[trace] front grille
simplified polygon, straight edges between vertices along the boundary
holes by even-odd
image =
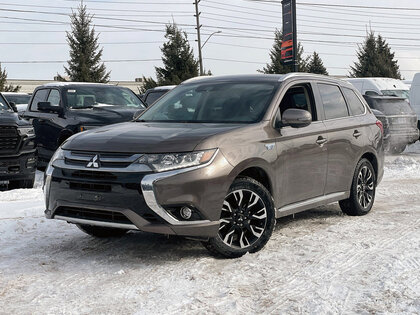
[[[90,160],[97,156],[99,157],[99,162],[101,167],[108,168],[126,168],[138,159],[142,155],[136,154],[103,153],[85,152],[76,151],[72,151],[68,153],[67,152],[65,158],[65,162],[67,165],[82,166],[86,166]]]
[[[63,170],[64,175],[66,176],[70,176],[74,178],[83,179],[87,179],[104,181],[112,181],[117,179],[117,176],[111,173],[98,171],[91,171],[79,170],[70,172],[65,170]]]
[[[83,183],[75,182],[71,182],[69,183],[69,187],[70,189],[81,190],[91,191],[100,192],[110,192],[112,189],[111,185],[102,184],[90,183]]]
[[[68,207],[59,207],[54,214],[56,216],[63,216],[73,218],[89,220],[105,222],[119,223],[126,224],[133,224],[125,215],[119,212],[87,209],[83,209]]]
[[[17,129],[16,127],[8,126],[0,126],[0,149],[1,153],[7,153],[16,152],[20,141],[20,138],[18,134]]]

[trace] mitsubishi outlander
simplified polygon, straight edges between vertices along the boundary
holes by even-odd
[[[102,237],[123,235],[129,230],[181,235],[202,241],[206,248],[214,254],[226,257],[236,257],[262,249],[271,236],[277,218],[338,201],[343,212],[351,216],[367,214],[373,206],[376,188],[383,175],[383,126],[374,116],[358,91],[349,83],[324,76],[295,73],[284,75],[247,75],[204,77],[188,80],[166,94],[133,121],[95,129],[72,136],[56,151],[47,168],[45,181],[46,217],[74,223],[83,231],[93,236]]]

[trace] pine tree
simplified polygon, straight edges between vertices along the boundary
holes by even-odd
[[[314,51],[311,57],[309,58],[307,66],[307,72],[317,74],[328,75],[327,69],[325,67],[322,60],[318,54],[318,53]]]
[[[143,94],[144,93],[149,89],[153,88],[158,86],[157,82],[152,78],[150,77],[146,78],[144,75],[142,79],[143,84],[139,90],[139,92]]]
[[[395,60],[395,53],[392,52],[388,44],[382,36],[379,34],[376,40],[377,50],[379,57],[379,62],[381,66],[382,75],[379,76],[384,77],[388,77],[397,79],[401,79],[401,76],[397,60]]]
[[[67,41],[70,47],[70,59],[68,62],[68,67],[64,67],[65,71],[72,81],[79,82],[96,82],[105,83],[109,81],[110,73],[106,71],[106,67],[101,61],[103,50],[103,48],[99,48],[98,40],[99,36],[95,34],[95,29],[91,25],[93,16],[87,13],[86,6],[80,5],[77,11],[71,14],[71,32],[67,32]]]
[[[7,85],[7,73],[5,69],[2,70],[1,65],[0,63],[0,92],[17,92],[20,90],[21,86],[16,86],[10,85],[12,84]]]
[[[164,43],[162,49],[161,47],[162,55],[163,67],[156,67],[157,84],[161,85],[176,85],[187,79],[198,76],[199,72],[199,66],[197,61],[194,57],[192,49],[189,44],[186,33],[180,30],[175,23],[166,25],[166,32],[165,37],[168,41]]]
[[[389,77],[398,79],[402,79],[399,71],[399,67],[389,46],[386,42],[380,35],[376,38],[373,32],[370,32],[367,36],[364,42],[357,52],[357,56],[358,60],[351,67],[350,76],[355,77]]]
[[[281,31],[277,30],[275,32],[275,37],[273,46],[270,52],[270,56],[271,62],[267,64],[262,70],[258,70],[259,72],[269,74],[282,74],[286,73],[293,72],[293,64],[288,64],[286,65],[282,63],[281,58],[281,48],[282,40],[283,36]],[[298,72],[306,72],[307,70],[306,60],[303,57],[303,47],[299,42],[298,45],[297,57],[298,63]]]

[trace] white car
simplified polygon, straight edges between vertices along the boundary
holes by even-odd
[[[375,96],[393,96],[400,97],[404,98],[408,100],[409,98],[410,90],[409,86],[402,81],[397,79],[389,78],[382,78],[369,77],[365,78],[350,78],[344,79],[351,83],[362,95]]]
[[[23,113],[26,109],[28,104],[31,97],[31,95],[27,93],[9,92],[3,92],[2,94],[11,105],[15,105],[18,111],[18,113]]]

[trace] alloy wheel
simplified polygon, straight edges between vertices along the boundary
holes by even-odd
[[[361,207],[365,208],[365,209],[369,207],[373,200],[374,194],[374,178],[371,170],[367,166],[363,166],[360,170],[358,175],[357,182],[357,199]]]
[[[243,249],[252,245],[261,237],[266,227],[267,221],[267,212],[266,207],[261,197],[251,190],[242,189],[233,191],[227,195],[223,203],[219,229],[219,236],[224,243],[230,247]]]

